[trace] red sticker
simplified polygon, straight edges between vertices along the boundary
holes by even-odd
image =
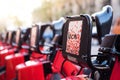
[[[35,42],[37,33],[36,34],[37,28],[38,27],[33,27],[32,29],[31,38],[31,42],[30,40],[31,46],[35,46]]]
[[[66,52],[77,55],[79,55],[80,43],[81,36],[82,26],[82,21],[71,21],[69,24],[67,38],[66,51]]]
[[[10,43],[10,40],[12,36],[12,32],[9,32],[8,35],[8,39],[7,43]]]
[[[16,42],[18,45],[19,41],[18,43],[20,35],[20,30],[17,30],[16,37]]]

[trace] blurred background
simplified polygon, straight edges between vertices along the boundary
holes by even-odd
[[[16,28],[23,27],[27,27],[31,26],[31,24],[42,22],[53,22],[51,21],[56,20],[63,16],[63,17],[73,15],[77,15],[85,13],[89,14],[93,14],[94,12],[99,11],[101,10],[103,6],[108,5],[112,5],[114,14],[113,21],[113,25],[116,19],[116,18],[120,17],[120,0],[0,0],[0,33],[2,33],[6,31],[6,30],[10,30]]]

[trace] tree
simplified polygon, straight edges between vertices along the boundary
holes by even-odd
[[[47,22],[59,19],[61,17],[72,15],[77,15],[85,13],[90,14],[94,12],[95,8],[95,4],[94,0],[85,0],[87,1],[81,0],[44,0],[41,6],[41,7],[38,8],[34,10],[32,14],[33,18],[33,23],[40,22],[40,21]]]
[[[34,10],[32,14],[33,16],[33,23],[40,22],[41,21],[45,22],[48,21],[46,22],[52,21],[52,2],[48,1],[45,0],[42,5],[42,6]]]
[[[6,22],[3,18],[1,21],[0,19],[0,33],[4,33],[6,30]]]
[[[23,22],[16,16],[14,16],[12,17],[13,21],[13,24],[18,27],[19,27],[23,26]]]

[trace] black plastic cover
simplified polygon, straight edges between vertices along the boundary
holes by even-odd
[[[50,42],[53,38],[55,34],[55,31],[52,24],[46,23],[47,24],[42,24],[41,27],[40,34],[39,43],[40,45],[44,45],[44,42]]]
[[[100,52],[107,53],[111,53],[113,51],[117,37],[119,35],[109,34],[105,36],[102,41],[101,45],[99,49]]]
[[[105,36],[107,34],[109,34],[111,27],[113,16],[113,10],[111,6],[107,5],[108,6],[103,7],[102,11],[94,13],[92,16],[92,17],[96,24],[97,30],[97,35],[100,45],[102,40],[101,38]],[[95,34],[94,33],[94,35],[95,35]]]
[[[105,53],[110,53],[117,54],[115,53],[119,54],[120,52],[120,35],[116,34],[109,34],[107,35],[103,38],[102,43],[99,49],[100,52]]]
[[[64,27],[63,28],[63,56],[70,61],[73,61],[71,62],[84,66],[88,65],[87,64],[87,60],[89,59],[86,59],[90,56],[91,52],[91,42],[92,30],[91,17],[90,19],[89,15],[82,15],[78,16],[68,17]]]
[[[54,36],[55,33],[54,32],[53,26],[50,24],[46,24],[48,23],[44,24],[39,25],[41,26],[37,25],[34,25],[31,29],[30,40],[30,44],[31,50],[35,50],[39,52],[40,52],[39,47],[40,46],[44,45],[44,42],[49,39],[51,40]]]

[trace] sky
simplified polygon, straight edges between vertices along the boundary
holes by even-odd
[[[31,22],[32,16],[31,14],[34,9],[40,6],[41,6],[41,1],[43,0],[0,0],[0,19],[6,18],[6,19],[10,16],[17,16],[20,20],[25,21],[26,24],[29,24]],[[9,25],[11,23],[9,19],[8,22]]]

